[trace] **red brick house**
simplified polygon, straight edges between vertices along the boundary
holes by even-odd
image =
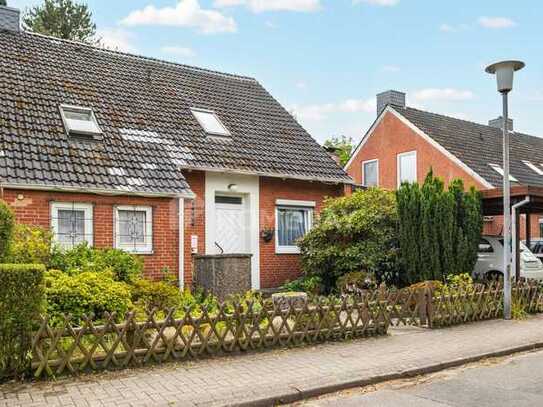
[[[412,108],[405,105],[405,94],[397,91],[388,91],[377,95],[377,118],[354,151],[344,170],[359,184],[367,186],[377,185],[389,189],[396,189],[402,181],[415,181],[422,182],[430,168],[448,184],[453,178],[461,178],[467,187],[474,186],[480,190],[489,190],[502,187],[502,118],[491,120],[488,125],[480,124]],[[511,141],[511,177],[512,187],[524,185],[534,187],[543,187],[543,139],[514,131]],[[486,217],[485,222],[485,234],[502,234],[502,217]],[[531,214],[531,236],[542,237],[543,215]],[[513,131],[513,122],[509,121],[509,128]],[[521,234],[524,235],[523,222],[521,222]]]
[[[51,229],[59,243],[67,248],[84,241],[97,247],[117,247],[143,256],[147,276],[157,276],[164,267],[178,274],[181,285],[191,283],[192,253],[252,253],[252,287],[257,288],[275,287],[299,274],[296,240],[308,230],[325,197],[343,195],[344,185],[353,182],[325,151],[255,79],[122,53],[20,31],[18,10],[0,6],[0,196],[14,208],[18,221]]]

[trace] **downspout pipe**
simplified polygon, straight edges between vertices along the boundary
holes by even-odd
[[[517,227],[519,227],[517,224],[517,209],[525,205],[530,202],[530,197],[527,195],[525,199],[511,206],[512,212],[512,276],[517,277],[520,270],[517,270],[517,252],[519,248],[517,246]]]

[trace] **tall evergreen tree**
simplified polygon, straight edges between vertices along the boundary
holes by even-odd
[[[7,6],[7,1],[5,0],[0,0],[0,6]]]
[[[93,22],[91,12],[86,3],[78,3],[72,0],[44,0],[43,4],[34,7],[27,11],[23,17],[23,21],[25,28],[31,31],[63,39],[72,40],[95,45],[97,43],[96,34],[96,26]]]

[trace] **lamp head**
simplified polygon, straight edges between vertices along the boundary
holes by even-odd
[[[511,60],[509,61],[504,61],[498,62],[488,66],[485,71],[490,74],[496,74],[498,91],[501,93],[507,93],[512,90],[513,86],[513,73],[523,68],[525,66],[524,62]]]

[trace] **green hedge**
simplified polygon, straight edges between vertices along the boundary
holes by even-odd
[[[36,328],[37,318],[43,310],[44,302],[44,278],[45,266],[36,264],[0,264],[0,381],[10,378],[23,375],[29,367],[32,333]]]

